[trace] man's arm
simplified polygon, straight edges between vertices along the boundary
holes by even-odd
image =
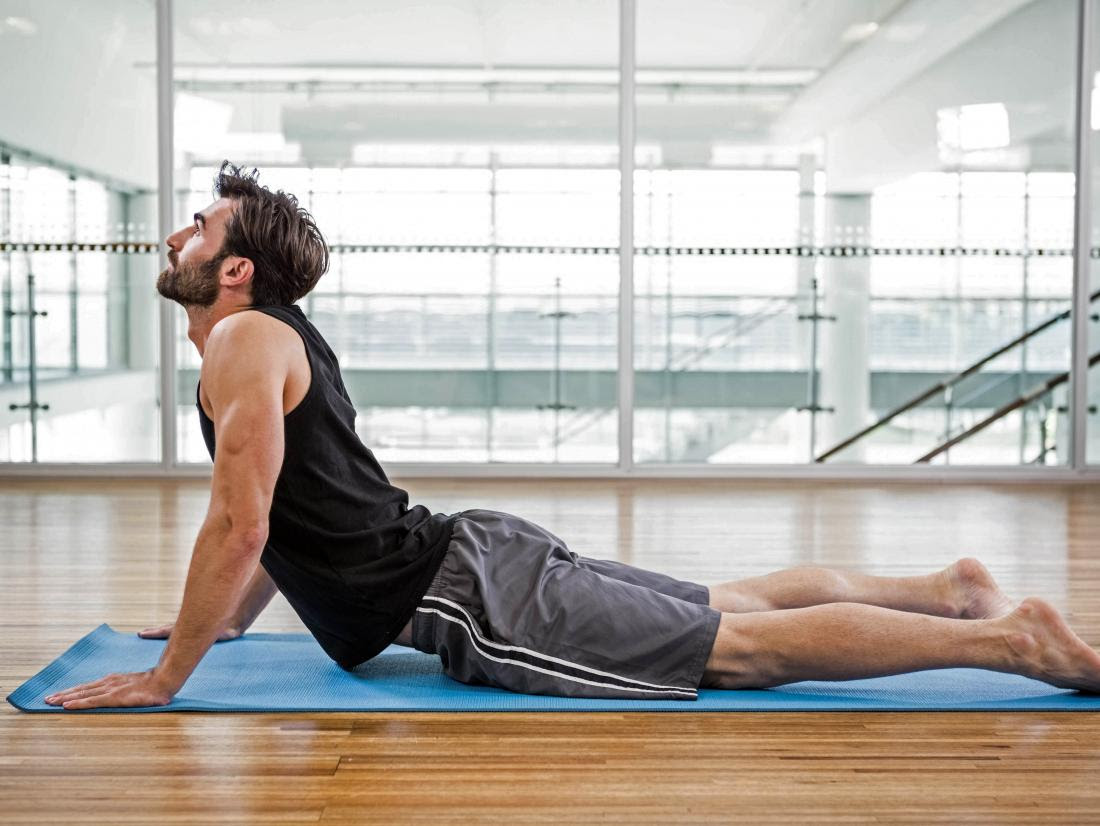
[[[200,378],[213,408],[216,445],[210,505],[193,552],[179,616],[158,664],[147,672],[116,674],[51,696],[47,701],[71,709],[126,705],[164,705],[178,691],[239,607],[268,536],[268,518],[275,484],[283,461],[283,422],[282,397],[291,357],[283,347],[273,347],[262,320],[252,313],[239,313],[218,322],[207,341]]]
[[[255,570],[236,611],[227,624],[218,635],[217,641],[224,641],[237,638],[244,634],[278,591],[277,587],[261,565],[257,564]],[[168,639],[176,624],[173,622],[144,629],[137,635],[146,639]]]
[[[269,603],[278,589],[275,584],[262,566],[257,563],[255,571],[236,612],[231,619],[226,629],[232,636],[239,636],[245,633],[259,615]]]

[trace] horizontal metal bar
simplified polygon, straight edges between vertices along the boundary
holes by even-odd
[[[61,242],[36,241],[30,242],[8,242],[0,242],[0,252],[104,252],[130,254],[147,253],[154,253],[158,251],[158,246],[150,242],[75,242],[71,241]]]
[[[532,410],[536,404],[551,404],[554,369],[460,368],[376,368],[346,366],[341,372],[352,401],[361,408],[444,408],[458,412],[464,409]],[[634,371],[636,410],[717,408],[724,409],[792,409],[805,403],[806,370],[725,369],[697,370],[681,368]],[[561,384],[559,403],[572,404],[586,410],[615,406],[618,372],[609,368],[580,369],[575,367],[557,371]],[[942,377],[943,373],[920,371],[875,371],[869,375],[870,402],[873,409],[884,410],[914,390]],[[181,404],[194,405],[199,368],[187,366],[178,371],[176,388]],[[1016,397],[1016,389],[1002,386],[999,391],[973,399],[973,407],[990,410]],[[1033,368],[1027,373],[1030,381],[1039,382],[1062,371]],[[1015,370],[987,376],[1017,375]]]
[[[620,471],[614,464],[546,463],[494,463],[486,464],[385,462],[390,480],[437,478],[460,479],[548,479],[666,479],[670,478],[757,481],[770,479],[851,482],[886,482],[944,484],[994,483],[1017,484],[1080,482],[1094,484],[1100,480],[1100,466],[1079,470],[1057,466],[1037,468],[1027,465],[975,465],[971,466],[913,465],[717,465],[709,463],[637,464],[628,472]],[[0,463],[0,479],[107,477],[117,480],[121,477],[210,480],[212,468],[210,464],[179,464],[169,470],[155,463]]]
[[[1070,257],[1074,251],[1070,248],[946,247],[798,246],[761,246],[638,246],[634,248],[635,255],[665,257],[683,256],[722,257],[782,256],[839,258],[860,257],[1007,257],[1025,259],[1039,257]],[[338,254],[373,253],[595,255],[617,256],[620,252],[619,246],[597,245],[421,244],[386,244],[334,243],[328,245],[330,252]],[[0,241],[0,252],[54,252],[97,251],[139,253],[156,252],[160,246],[153,242],[94,242],[12,241]],[[1089,258],[1100,259],[1100,247],[1092,247]]]
[[[543,299],[556,297],[551,287],[539,292],[504,291],[404,292],[382,292],[344,289],[336,291],[314,290],[304,301],[314,301],[352,298],[357,299],[399,299],[411,301],[447,300],[484,301],[490,299]],[[1045,295],[1028,297],[996,295],[943,295],[925,296],[873,294],[868,298],[872,304],[885,303],[963,305],[1009,304],[1015,306],[1023,305],[1068,304],[1073,300],[1070,295],[1059,297]],[[805,294],[774,295],[730,292],[726,293],[708,293],[672,294],[671,299],[680,304],[748,302],[780,302],[786,305],[773,313],[766,313],[769,318],[785,314],[796,306]],[[563,302],[598,304],[596,308],[575,311],[577,315],[590,314],[613,315],[617,313],[618,293],[586,292],[582,293],[567,293],[561,296]],[[727,310],[681,310],[670,313],[672,318],[750,318],[763,316],[766,312],[738,312]],[[670,297],[667,292],[643,292],[635,292],[636,299],[666,303]],[[36,289],[37,296],[68,296],[69,288]],[[81,295],[104,295],[105,289],[81,291]],[[740,273],[744,281],[752,280],[752,273]],[[1092,314],[1091,321],[1100,320],[1100,315]]]

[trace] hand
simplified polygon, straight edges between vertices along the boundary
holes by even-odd
[[[148,628],[138,632],[139,636],[146,639],[167,639],[170,635],[175,623],[170,623],[157,627]],[[243,631],[235,627],[228,627],[220,633],[216,639],[217,642],[235,639],[242,635]]]
[[[52,705],[61,705],[67,710],[87,709],[102,707],[163,706],[169,704],[174,693],[161,683],[153,668],[144,672],[112,674],[98,680],[78,685],[45,697],[45,703]]]

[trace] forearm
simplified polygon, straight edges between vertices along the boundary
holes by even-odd
[[[177,692],[229,622],[240,604],[259,555],[254,538],[247,538],[233,531],[229,523],[208,519],[199,532],[187,577],[181,609],[168,643],[155,670],[158,678],[173,694]]]
[[[262,565],[257,563],[255,570],[237,609],[230,621],[228,627],[242,634],[250,627],[258,616],[268,604],[278,589]]]

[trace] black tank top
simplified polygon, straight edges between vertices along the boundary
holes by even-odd
[[[457,514],[433,513],[421,504],[408,509],[408,492],[391,484],[370,449],[361,442],[354,428],[355,410],[342,381],[338,361],[324,339],[297,305],[252,307],[293,327],[304,341],[312,378],[306,396],[284,419],[284,459],[275,487],[269,518],[269,536],[259,561],[330,658],[348,670],[380,653],[393,641],[413,615],[443,559]],[[215,453],[214,428],[198,400],[199,387],[195,388],[202,433],[212,459]]]

